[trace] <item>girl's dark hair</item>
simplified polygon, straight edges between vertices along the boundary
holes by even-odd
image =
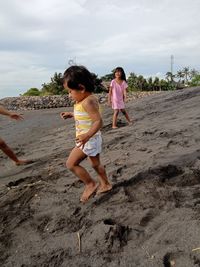
[[[91,92],[95,91],[94,90],[94,79],[91,73],[83,66],[79,66],[75,65],[76,66],[72,66],[65,70],[63,77],[63,81],[66,80],[67,82],[67,86],[71,89],[80,90],[80,85],[82,85],[84,86],[86,91]]]
[[[114,71],[114,77],[115,79],[115,74],[117,71],[121,72],[121,79],[125,81],[126,81],[126,76],[124,71],[122,67],[117,67]]]

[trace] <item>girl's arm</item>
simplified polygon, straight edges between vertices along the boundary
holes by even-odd
[[[74,116],[73,112],[61,112],[60,115],[61,118],[64,119],[73,118]]]
[[[97,100],[93,97],[88,97],[88,99],[83,103],[83,107],[85,110],[89,115],[93,122],[92,126],[88,132],[84,134],[78,136],[76,140],[78,140],[76,141],[81,144],[78,145],[81,146],[85,144],[92,136],[100,130],[103,125],[102,119],[99,110],[99,106]]]
[[[19,114],[11,112],[4,108],[5,107],[0,106],[0,114],[3,115],[8,116],[13,119],[18,120],[23,120],[23,116]]]
[[[5,107],[0,106],[0,114],[3,115],[10,116],[10,112],[4,108]]]
[[[111,104],[112,94],[112,87],[110,85],[108,96],[108,104],[110,105]]]
[[[127,100],[127,89],[128,88],[124,89],[123,95],[124,101],[125,103]]]

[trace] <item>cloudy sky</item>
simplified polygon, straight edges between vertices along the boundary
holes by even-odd
[[[69,59],[74,59],[77,64],[82,64],[100,76],[109,72],[118,65],[124,67],[126,73],[133,72],[146,76],[155,75],[161,76],[170,70],[170,55],[173,54],[175,58],[174,70],[187,66],[200,70],[200,18],[199,14],[200,6],[200,0],[115,0],[0,0],[0,98],[8,96],[16,96],[24,92],[31,87],[41,88],[41,84],[49,81],[51,76],[56,72],[62,72],[67,68]]]

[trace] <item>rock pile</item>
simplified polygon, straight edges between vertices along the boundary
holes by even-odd
[[[127,100],[128,102],[134,100],[139,99],[137,98],[141,98],[155,94],[160,93],[160,91],[155,91],[143,92],[139,91],[141,92],[129,92],[127,95]],[[107,95],[105,94],[103,95],[99,95],[99,97],[100,103],[104,103],[107,102]]]
[[[29,96],[11,97],[5,98],[0,100],[0,105],[2,105],[8,109],[11,110],[27,110],[46,109],[63,107],[67,107],[72,106],[73,102],[68,96],[69,95],[54,95],[52,96]],[[149,92],[132,92],[128,93],[127,100],[130,101],[157,93],[160,93],[157,91],[153,91]],[[107,94],[103,93],[105,94],[98,94],[97,96],[102,104],[107,102]]]
[[[155,94],[157,94],[161,92],[162,91],[151,91],[147,92],[147,91],[145,92],[132,92],[128,93],[127,97],[127,101],[130,101],[135,100],[139,98],[141,98]]]
[[[0,105],[2,105],[8,109],[11,110],[27,110],[46,109],[62,107],[67,107],[72,105],[72,100],[66,95],[61,96],[59,95],[55,95],[53,96],[29,96],[11,97],[5,98],[1,100],[0,101]]]

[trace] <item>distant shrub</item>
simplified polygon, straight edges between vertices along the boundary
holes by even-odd
[[[41,91],[39,89],[35,88],[30,88],[28,91],[23,94],[23,96],[40,96],[41,95]]]
[[[200,74],[196,74],[192,79],[189,85],[192,86],[200,86]]]

